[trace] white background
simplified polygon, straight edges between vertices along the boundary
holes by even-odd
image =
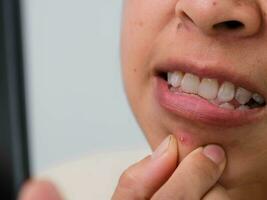
[[[148,146],[131,113],[124,95],[120,72],[119,47],[119,40],[122,0],[22,0],[25,56],[27,100],[30,141],[30,152],[33,172],[37,173],[62,162],[80,158],[98,152],[138,148]]]

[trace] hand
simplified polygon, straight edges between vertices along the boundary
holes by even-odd
[[[225,190],[218,182],[226,164],[225,154],[222,148],[216,145],[209,145],[205,147],[200,147],[193,151],[178,165],[178,149],[177,142],[174,136],[168,136],[152,155],[145,158],[127,169],[120,178],[119,183],[111,200],[149,200],[147,199],[156,200],[215,200],[230,200]]]
[[[60,195],[57,191],[55,187],[50,182],[46,181],[29,181],[28,184],[27,182],[21,191],[21,192],[18,199],[21,200],[63,200]]]

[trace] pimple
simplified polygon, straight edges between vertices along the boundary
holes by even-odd
[[[212,4],[214,5],[212,6],[216,6],[217,4],[217,2],[215,0]]]
[[[178,138],[180,144],[182,145],[191,146],[192,145],[192,141],[189,136],[185,134],[181,134]]]
[[[191,149],[193,147],[197,145],[197,139],[198,139],[197,135],[192,133],[190,130],[178,127],[177,127],[175,131],[173,133],[175,136],[177,140],[179,146],[184,146],[182,147],[187,149],[187,148]]]
[[[180,142],[184,143],[183,142],[185,141],[185,137],[181,136],[179,138]]]

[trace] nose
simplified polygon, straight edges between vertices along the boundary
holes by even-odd
[[[259,32],[261,25],[262,17],[260,10],[255,1],[239,0],[178,0],[176,7],[176,15],[178,16],[186,23],[190,22],[199,29],[206,34],[221,34],[234,35],[238,37],[244,37],[251,36]]]

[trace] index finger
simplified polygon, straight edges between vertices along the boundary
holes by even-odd
[[[177,143],[175,137],[171,135],[163,141],[152,155],[147,157],[139,162],[131,166],[124,172],[120,178],[119,183],[113,195],[112,200],[117,200],[150,199],[153,195],[168,179],[175,170],[177,166],[178,158],[178,152]]]

